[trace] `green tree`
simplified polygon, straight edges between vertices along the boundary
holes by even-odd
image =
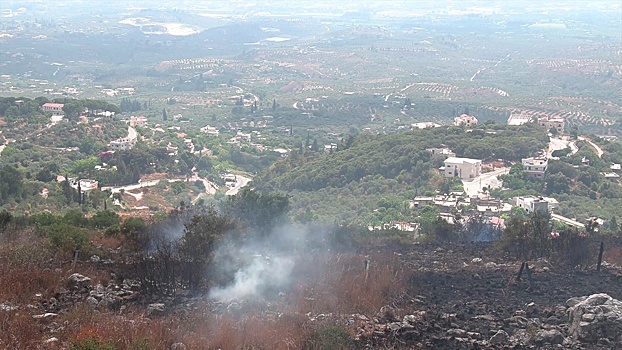
[[[55,177],[52,173],[48,167],[42,169],[35,175],[36,180],[43,182],[49,182],[55,179]]]
[[[135,249],[144,249],[148,243],[149,239],[148,234],[148,227],[143,218],[135,217],[129,217],[123,221],[119,228],[119,232],[125,236],[134,246]]]
[[[548,174],[545,180],[546,186],[546,194],[560,193],[564,193],[568,192],[569,188],[570,179],[561,173],[557,173],[553,174]]]
[[[617,233],[619,229],[619,225],[618,227],[616,216],[614,215],[609,222],[607,226],[608,229],[613,233]]]
[[[4,210],[0,212],[0,234],[2,234],[6,232],[10,224],[13,220],[13,215],[5,210]]]
[[[234,222],[228,217],[223,215],[219,215],[214,208],[208,208],[205,212],[194,216],[185,226],[182,238],[179,247],[182,260],[186,262],[187,270],[187,282],[190,288],[196,290],[204,285],[207,270],[213,261],[216,247],[218,242],[221,241],[225,234],[235,228]]]
[[[290,197],[286,195],[270,193],[264,193],[245,187],[234,196],[230,196],[225,205],[225,213],[231,217],[246,225],[247,227],[255,230],[261,235],[267,235],[277,224],[285,219],[285,215],[289,210],[289,201]]]
[[[98,229],[104,229],[111,226],[119,224],[120,218],[118,214],[112,211],[108,210],[98,211],[91,217],[90,222],[91,226]]]
[[[84,105],[82,101],[74,100],[69,100],[64,103],[63,108],[62,108],[65,114],[68,118],[74,118],[84,111]]]
[[[74,251],[83,249],[89,241],[89,238],[84,231],[77,227],[64,223],[60,223],[58,224],[53,224],[44,228],[44,232],[49,239],[52,245],[67,253],[70,253]]]
[[[0,196],[3,201],[10,197],[15,197],[20,196],[22,192],[23,182],[23,177],[20,171],[8,164],[3,166],[0,170]]]

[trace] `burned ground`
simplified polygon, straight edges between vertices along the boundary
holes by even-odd
[[[43,294],[15,297],[8,292],[0,302],[1,348],[81,349],[90,344],[108,345],[120,349],[142,345],[155,349],[169,349],[175,344],[191,349],[291,349],[295,348],[488,349],[562,348],[567,349],[610,349],[620,346],[619,340],[605,335],[594,341],[577,340],[570,332],[567,299],[604,292],[617,300],[622,299],[622,269],[618,260],[621,242],[612,240],[606,242],[605,262],[601,272],[596,272],[596,255],[585,269],[572,269],[541,260],[528,261],[532,275],[531,284],[525,272],[518,282],[516,276],[522,263],[503,255],[494,243],[391,245],[368,247],[349,252],[313,251],[306,253],[296,262],[291,283],[283,288],[266,290],[261,298],[250,297],[216,301],[202,294],[179,289],[174,296],[155,296],[146,294],[136,282],[125,277],[120,257],[79,263],[73,268],[66,263],[53,270],[55,278],[65,278],[77,271],[93,279],[77,286],[61,280],[46,288]]]

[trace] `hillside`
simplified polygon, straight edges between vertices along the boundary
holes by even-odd
[[[436,170],[442,165],[443,158],[429,153],[426,148],[446,146],[460,156],[486,160],[499,159],[516,161],[534,154],[547,146],[548,138],[544,130],[535,125],[525,125],[517,127],[488,123],[471,130],[455,127],[417,130],[377,136],[365,134],[349,138],[340,144],[336,151],[319,155],[308,152],[301,154],[294,152],[289,158],[278,161],[255,178],[255,184],[258,189],[287,191],[293,194],[293,213],[309,215],[315,218],[342,221],[355,220],[369,223],[369,215],[379,207],[379,201],[398,202],[388,207],[400,210],[405,205],[405,201],[415,195],[437,190],[449,191],[456,184],[443,179]]]

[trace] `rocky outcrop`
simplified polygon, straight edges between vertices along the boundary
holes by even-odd
[[[569,321],[570,326],[569,333],[576,339],[584,342],[595,343],[602,339],[606,339],[613,342],[622,341],[622,302],[613,298],[607,294],[593,294],[593,295],[576,298],[572,298],[567,301]]]
[[[68,278],[67,287],[71,289],[79,289],[86,288],[90,287],[91,283],[91,278],[85,276],[78,273],[74,273]]]

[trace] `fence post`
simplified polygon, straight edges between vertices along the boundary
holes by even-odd
[[[518,273],[516,277],[516,281],[520,281],[524,268],[526,263],[524,262],[522,262],[521,266]]]

